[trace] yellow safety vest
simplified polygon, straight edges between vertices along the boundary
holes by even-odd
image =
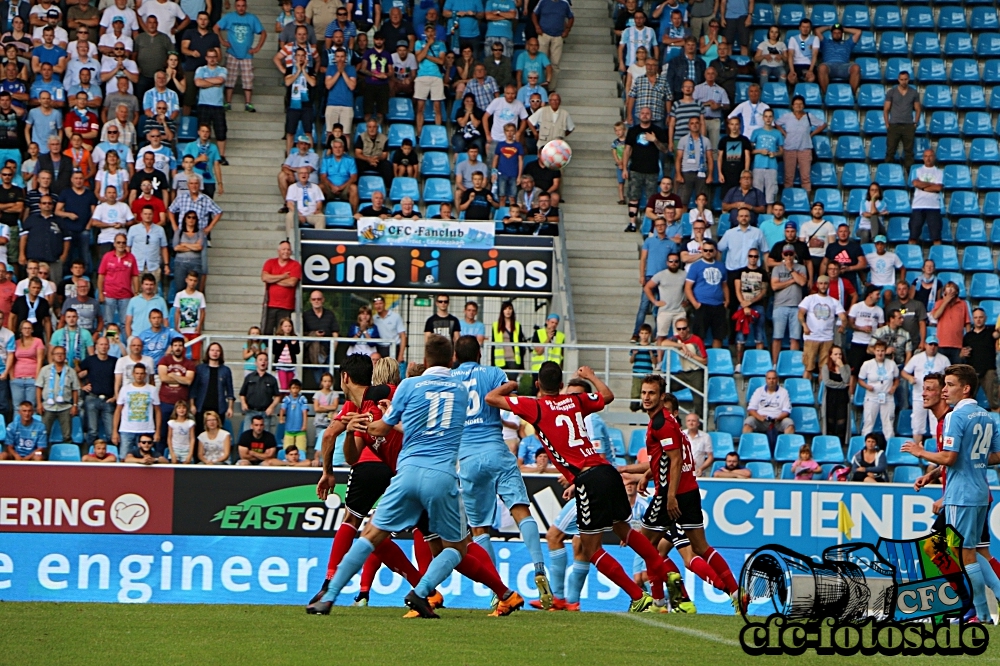
[[[506,346],[496,346],[493,353],[494,357],[494,366],[502,368],[506,366],[505,355]],[[492,326],[492,339],[494,343],[504,343],[503,334],[500,329],[498,322],[494,322]],[[520,323],[516,322],[511,342],[518,342],[521,340],[520,329]],[[521,366],[521,350],[520,346],[513,347],[515,365]]]
[[[561,347],[544,348],[542,354],[537,354],[532,350],[531,368],[533,372],[538,372],[542,364],[546,361],[553,361],[561,366],[563,359],[563,351]],[[544,344],[548,343],[548,336],[547,329],[543,327],[537,330],[537,334],[539,339],[539,343]],[[561,345],[565,342],[565,334],[560,331],[556,331],[552,339],[552,344]]]

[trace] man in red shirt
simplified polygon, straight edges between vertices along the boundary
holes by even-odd
[[[161,416],[161,432],[157,440],[164,446],[168,432],[167,424],[177,403],[189,400],[190,386],[194,379],[197,361],[186,359],[185,347],[183,338],[174,338],[171,342],[168,352],[159,361],[157,365],[157,373],[160,383],[159,393]]]
[[[66,112],[64,123],[64,130],[67,140],[72,138],[73,134],[80,134],[85,147],[89,150],[93,150],[100,128],[100,123],[97,115],[87,108],[88,96],[86,92],[78,92],[74,100],[75,107]]]
[[[281,242],[278,247],[278,257],[267,260],[262,268],[261,279],[266,286],[266,311],[263,335],[273,335],[278,322],[283,318],[292,316],[295,309],[295,302],[298,295],[297,288],[302,276],[302,268],[300,263],[291,258],[292,252],[291,245],[287,240]]]
[[[102,306],[104,323],[114,322],[124,327],[129,300],[138,293],[139,283],[138,261],[128,250],[126,234],[120,233],[115,236],[113,250],[102,257],[98,272],[97,293],[98,299]]]
[[[147,206],[153,207],[153,218],[155,223],[162,226],[165,226],[167,214],[167,209],[162,199],[154,195],[153,188],[153,181],[149,180],[142,180],[140,187],[140,193],[136,195],[131,204],[130,207],[136,219],[141,219],[143,209]]]

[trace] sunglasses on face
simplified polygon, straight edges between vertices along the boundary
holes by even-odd
[[[679,332],[682,331],[687,331],[688,329],[688,327],[679,327],[675,326],[675,331]]]
[[[447,300],[438,300],[437,303],[440,304],[449,304],[449,301]]]

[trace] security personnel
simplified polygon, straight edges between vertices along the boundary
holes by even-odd
[[[504,301],[500,306],[501,314],[497,321],[492,324],[492,341],[495,345],[493,351],[494,366],[504,368],[508,373],[508,377],[515,381],[519,380],[519,373],[510,371],[523,369],[521,346],[517,345],[512,345],[508,343],[520,343],[525,341],[521,333],[520,323],[516,319],[512,302]]]
[[[561,345],[565,343],[565,334],[557,330],[560,320],[559,314],[551,313],[546,317],[545,328],[536,329],[532,342],[536,344],[543,345],[550,343],[556,345]],[[537,374],[542,364],[547,361],[552,361],[562,366],[563,360],[563,349],[559,347],[546,347],[537,346],[532,349],[531,370]]]

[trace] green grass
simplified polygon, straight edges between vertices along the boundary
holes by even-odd
[[[23,603],[1,603],[0,614],[0,665],[125,664],[129,666],[183,664],[382,664],[405,666],[420,664],[502,664],[517,666],[536,664],[597,665],[673,663],[688,666],[735,666],[749,663],[737,641],[742,619],[726,616],[686,616],[521,612],[507,618],[489,618],[484,611],[444,609],[440,621],[402,620],[403,609],[338,607],[329,617],[307,616],[301,608],[284,606],[142,605]],[[844,659],[808,653],[800,657],[760,657],[754,663],[834,664]],[[1000,629],[991,626],[992,645],[984,656],[960,658],[965,663],[1000,663]]]

